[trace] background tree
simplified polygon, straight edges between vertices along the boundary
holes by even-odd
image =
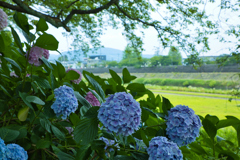
[[[173,65],[182,65],[182,58],[181,53],[180,53],[178,48],[173,46],[171,46],[169,51],[168,54],[169,58],[170,58],[172,66]]]
[[[221,21],[228,23],[221,19],[221,13],[228,10],[235,12],[239,11],[239,0],[223,1],[220,2],[212,0],[208,1],[197,0],[193,1],[177,0],[136,0],[132,1],[126,0],[101,0],[81,1],[77,0],[73,1],[69,0],[58,0],[44,1],[40,0],[30,1],[12,0],[14,1],[5,0],[1,0],[0,4],[11,18],[15,11],[25,13],[32,16],[44,19],[53,26],[57,27],[62,27],[69,33],[65,33],[66,36],[73,36],[74,38],[73,45],[81,49],[85,52],[91,47],[101,47],[99,37],[108,25],[115,29],[121,27],[125,28],[123,34],[126,38],[131,46],[137,50],[139,55],[143,50],[143,41],[142,43],[143,34],[139,35],[135,34],[134,30],[145,29],[151,27],[156,30],[160,41],[163,47],[168,47],[173,41],[179,44],[177,45],[189,53],[194,54],[200,51],[207,51],[210,49],[208,45],[208,36],[211,34],[217,34],[220,32],[218,27]],[[220,9],[219,13],[220,17],[217,21],[210,19],[205,9],[208,5],[212,5],[213,2],[216,6],[215,10]],[[239,37],[238,27],[239,23],[237,21],[235,25],[231,24],[224,28],[226,33],[230,36],[238,39]],[[155,19],[151,15],[155,14],[160,14],[160,18]],[[223,42],[224,38],[220,37]]]
[[[161,66],[161,61],[162,63],[163,56],[159,55],[160,56],[155,56],[151,58],[149,59],[151,60],[149,60],[151,64],[150,64],[152,67]]]
[[[64,56],[60,56],[58,59],[58,61],[68,61],[68,56],[67,55],[63,55]]]

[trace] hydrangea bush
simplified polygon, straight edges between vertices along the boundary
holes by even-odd
[[[169,111],[168,110],[167,124],[166,122],[167,126],[166,133],[170,139],[171,140],[176,143],[179,145],[177,146],[184,146],[195,141],[196,137],[198,137],[200,128],[202,126],[201,123],[200,119],[195,113],[192,109],[187,106],[182,105],[178,105]]]
[[[217,157],[222,158],[238,159],[239,155],[236,150],[230,150],[224,146],[218,147],[222,144],[216,137],[217,130],[232,125],[238,130],[239,126],[239,121],[236,117],[230,116],[223,120],[219,120],[216,116],[207,115],[201,119],[205,134],[197,138],[201,125],[200,120],[191,109],[185,106],[173,106],[169,100],[162,96],[154,94],[142,84],[132,81],[137,78],[130,74],[126,67],[122,71],[122,78],[114,70],[109,70],[111,77],[106,79],[85,71],[67,71],[59,61],[52,63],[48,61],[50,51],[56,51],[58,47],[58,42],[52,35],[47,33],[48,25],[43,19],[31,22],[23,13],[16,13],[13,18],[27,41],[23,42],[13,27],[5,28],[11,30],[13,41],[9,44],[5,37],[0,43],[0,59],[1,63],[0,72],[0,159],[6,159],[7,155],[11,159],[16,159],[45,160],[53,160],[58,159],[62,160],[127,159],[184,159],[200,159],[205,156],[213,159]],[[4,18],[0,23],[1,28],[6,27],[6,15],[0,10],[0,18]],[[111,148],[111,154],[105,155],[106,146],[112,146],[113,142],[119,145]],[[201,141],[207,142],[202,148]],[[0,36],[2,37],[3,31],[0,31]],[[93,95],[90,91],[96,91]],[[81,81],[82,77],[86,80]]]

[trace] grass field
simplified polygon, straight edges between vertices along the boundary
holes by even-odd
[[[240,117],[240,107],[238,107],[236,106],[240,104],[240,102],[234,101],[230,102],[226,100],[218,99],[207,98],[201,97],[197,97],[182,95],[171,95],[162,93],[161,95],[169,99],[171,103],[175,106],[180,104],[182,105],[186,105],[193,109],[195,112],[195,113],[204,117],[208,114],[212,115],[216,115],[221,119],[225,119],[225,116],[229,115],[238,117],[239,119]],[[142,97],[144,98],[148,97],[146,96],[147,97]]]

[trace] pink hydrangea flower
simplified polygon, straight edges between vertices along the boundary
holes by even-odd
[[[70,71],[71,70],[75,71],[76,72],[80,75],[78,79],[74,80],[72,80],[73,83],[78,84],[79,84],[82,78],[82,75],[80,71],[75,69],[69,68],[71,69],[66,70],[66,73]]]
[[[28,61],[30,64],[34,64],[35,66],[39,66],[43,63],[40,59],[43,55],[47,60],[49,57],[49,51],[45,49],[35,46],[33,46],[30,50]],[[28,51],[27,54],[25,55],[27,58]]]
[[[100,106],[101,105],[99,101],[92,93],[92,92],[89,91],[86,96],[85,99],[93,106]]]
[[[0,31],[7,27],[8,23],[7,21],[8,17],[6,13],[1,9],[0,10]]]

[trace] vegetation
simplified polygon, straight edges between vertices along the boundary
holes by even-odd
[[[155,85],[164,86],[179,86],[184,87],[182,86],[189,87],[187,86],[197,87],[210,88],[227,89],[225,88],[231,89],[236,88],[234,87],[238,84],[236,82],[226,81],[222,81],[208,80],[190,79],[167,79],[151,78],[147,79],[143,78],[138,78],[135,82],[139,83]]]

